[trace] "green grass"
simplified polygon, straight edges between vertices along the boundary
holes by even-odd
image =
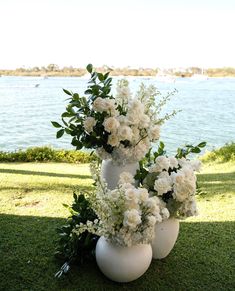
[[[60,280],[54,279],[54,274],[60,266],[53,256],[57,235],[54,229],[63,223],[68,214],[62,203],[71,203],[73,189],[87,190],[91,189],[91,182],[88,165],[41,163],[2,163],[0,169],[0,290],[101,290],[219,290],[234,290],[235,246],[234,242],[235,234],[235,163],[213,164],[208,164],[198,178],[202,193],[198,198],[200,213],[198,217],[181,222],[179,237],[173,251],[166,259],[153,261],[149,269],[139,280],[126,284],[119,284],[111,282],[102,275],[95,263],[88,263],[81,267],[74,267],[67,277]]]

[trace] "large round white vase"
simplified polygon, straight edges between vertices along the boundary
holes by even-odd
[[[153,258],[156,259],[161,259],[166,257],[170,253],[174,246],[178,236],[179,230],[179,220],[174,218],[169,218],[169,219],[155,225],[155,235],[152,244]]]
[[[111,191],[112,190],[117,187],[118,182],[120,177],[120,174],[124,172],[128,172],[132,174],[134,177],[139,166],[138,162],[132,163],[128,163],[124,165],[119,165],[115,163],[113,163],[113,160],[109,159],[111,160],[104,160],[102,161],[101,170],[101,177],[105,180],[108,185],[108,187]]]
[[[144,274],[147,270],[151,262],[152,258],[152,249],[150,244],[141,244],[129,247],[125,247],[117,246],[107,241],[104,237],[100,237],[97,243],[96,248],[96,260],[99,267],[105,276],[112,280],[116,282],[129,282],[135,280]]]

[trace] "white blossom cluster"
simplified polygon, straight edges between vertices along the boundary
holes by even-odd
[[[93,167],[92,171],[93,177],[95,177],[97,188],[91,200],[92,207],[96,214],[97,214],[98,220],[93,223],[89,222],[84,225],[78,225],[74,233],[80,233],[86,230],[103,236],[110,241],[117,245],[124,246],[130,246],[143,243],[148,243],[152,241],[154,233],[154,225],[169,217],[169,213],[163,202],[157,197],[150,197],[147,189],[143,188],[137,188],[133,186],[134,178],[130,173],[125,172],[120,175],[119,185],[113,190],[109,190],[104,182],[100,177],[98,168]]]
[[[92,107],[94,112],[106,113],[106,117],[103,122],[105,132],[109,134],[108,137],[107,144],[113,147],[112,153],[107,153],[103,147],[97,148],[97,153],[101,159],[107,159],[111,158],[118,163],[122,163],[138,161],[142,159],[151,147],[151,142],[157,141],[160,136],[160,123],[158,115],[156,112],[156,106],[155,97],[157,93],[156,89],[153,85],[148,88],[142,85],[140,90],[133,99],[129,88],[127,80],[119,80],[117,87],[117,94],[115,99],[107,99],[99,97],[94,100]],[[87,133],[92,134],[94,126],[96,125],[97,121],[94,117],[88,116],[83,123],[84,128]]]
[[[171,194],[171,199],[178,203],[171,203],[170,206],[169,211],[172,212],[172,204],[177,209],[173,209],[174,215],[181,217],[187,217],[197,215],[197,209],[195,197],[196,189],[196,178],[195,171],[199,171],[200,167],[200,161],[194,161],[186,160],[185,158],[177,159],[174,157],[170,157],[160,156],[155,159],[155,163],[151,166],[150,165],[149,171],[151,174],[156,173],[155,179],[146,179],[146,184],[147,188],[152,188],[155,190],[155,194],[163,199],[165,194]],[[148,184],[150,180],[151,185]],[[168,208],[168,202],[167,205]]]

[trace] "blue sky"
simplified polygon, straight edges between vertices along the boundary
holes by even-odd
[[[0,57],[0,68],[13,68],[23,66],[40,66],[55,63],[61,66],[77,66],[82,67],[91,62],[96,66],[103,65],[145,67],[173,67],[198,66],[205,67],[228,66],[235,66],[234,52],[235,48],[234,32],[235,24],[235,1],[229,0],[174,0],[96,0],[43,0],[39,1],[31,0],[0,0],[0,30],[1,34]]]

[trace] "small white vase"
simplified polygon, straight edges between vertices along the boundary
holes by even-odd
[[[114,245],[106,240],[103,236],[98,241],[96,247],[96,260],[99,267],[105,276],[112,280],[116,282],[129,282],[135,280],[144,274],[147,270],[151,262],[152,258],[152,249],[150,244],[143,244],[137,245],[130,247],[123,247]]]
[[[108,187],[111,191],[112,190],[117,187],[118,182],[120,177],[120,174],[124,172],[128,172],[132,174],[134,177],[139,166],[138,162],[125,164],[126,165],[118,165],[112,162],[114,161],[110,159],[111,160],[104,160],[102,161],[101,170],[101,177],[105,180],[108,185]]]
[[[155,225],[155,234],[154,238],[152,242],[153,258],[156,259],[160,259],[164,258],[170,253],[174,246],[178,236],[179,230],[179,220],[174,218],[169,218],[169,219]]]

